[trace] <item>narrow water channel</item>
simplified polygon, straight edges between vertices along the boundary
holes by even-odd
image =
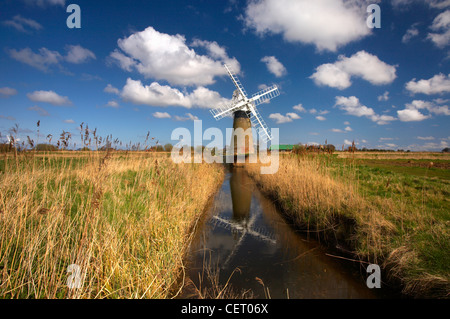
[[[185,288],[180,297],[185,298],[194,297],[192,286],[203,289],[212,284],[206,277],[208,267],[216,275],[215,284],[221,286],[230,285],[235,292],[251,291],[253,298],[378,298],[379,294],[366,286],[366,275],[363,267],[357,272],[348,262],[326,255],[327,251],[315,239],[310,239],[295,231],[282,217],[273,203],[262,195],[253,181],[242,168],[232,168],[228,173],[207,214],[197,229],[186,264],[186,274],[188,281],[192,282],[191,289]]]

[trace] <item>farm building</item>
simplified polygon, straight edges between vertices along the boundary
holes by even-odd
[[[294,145],[286,144],[285,145],[281,144],[279,145],[271,145],[269,149],[272,151],[273,150],[278,150],[280,152],[292,152],[293,148],[294,150]]]

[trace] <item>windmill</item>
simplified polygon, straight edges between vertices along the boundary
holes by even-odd
[[[248,134],[248,145],[239,145],[234,141],[244,141],[238,137],[251,127],[255,129],[261,139],[265,142],[273,139],[268,130],[268,127],[260,115],[256,107],[257,106],[270,100],[280,95],[279,88],[275,85],[266,88],[252,95],[252,97],[248,98],[245,90],[238,78],[232,71],[228,65],[224,64],[225,69],[236,87],[230,104],[224,105],[210,110],[216,120],[219,120],[225,117],[233,115],[234,119],[233,124],[233,132],[231,144],[234,148],[234,155],[238,155],[243,154],[247,155],[253,153],[253,141],[252,134]],[[243,130],[236,130],[240,128]]]

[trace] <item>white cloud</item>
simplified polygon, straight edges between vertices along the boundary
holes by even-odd
[[[347,114],[352,115],[359,117],[366,117],[380,125],[385,125],[392,121],[396,120],[394,117],[385,115],[377,115],[373,109],[361,104],[358,98],[354,96],[349,97],[337,96],[335,106],[337,106],[342,110],[346,111]]]
[[[72,124],[76,122],[72,119],[66,119],[68,120],[64,120],[64,123]]]
[[[64,60],[70,63],[80,64],[85,62],[90,59],[96,59],[95,54],[89,50],[82,47],[78,45],[75,46],[71,45],[66,46],[68,53],[64,58],[58,51],[52,51],[44,47],[39,49],[37,53],[33,52],[30,48],[25,48],[18,51],[14,49],[11,49],[7,51],[12,58],[18,61],[29,65],[37,69],[42,71],[47,72],[51,66],[60,66],[60,62]]]
[[[38,113],[41,116],[50,116],[50,114],[44,109],[35,105],[36,106],[29,107],[28,110],[34,111]]]
[[[332,132],[339,133],[344,133],[344,131],[340,129],[332,128],[334,129],[331,129]]]
[[[7,87],[4,87],[0,88],[0,97],[9,97],[17,94],[17,90],[12,88]]]
[[[410,103],[405,104],[406,108],[403,110],[396,111],[400,120],[405,122],[414,121],[421,121],[430,118],[432,114],[439,115],[443,115],[450,116],[450,108],[446,105],[438,105],[433,102],[426,101],[420,100],[415,100]],[[418,110],[427,110],[429,114],[427,115],[423,114]]]
[[[344,141],[345,146],[346,145],[353,145],[353,142],[350,141],[346,139]]]
[[[406,89],[414,94],[419,93],[428,94],[426,95],[447,93],[450,92],[450,74],[446,76],[445,74],[440,73],[427,80],[422,79],[417,82],[415,78],[406,84]]]
[[[278,61],[276,57],[272,56],[266,56],[261,59],[262,60],[260,61],[265,63],[269,71],[277,77],[281,77],[287,74],[287,71],[285,67]]]
[[[336,88],[342,90],[351,86],[351,76],[359,77],[375,85],[380,85],[392,83],[396,77],[396,67],[385,63],[376,56],[362,50],[348,58],[343,55],[339,56],[337,61],[333,64],[329,63],[321,65],[316,68],[316,72],[309,77],[318,85],[324,85]]]
[[[295,120],[296,119],[301,119],[301,118],[298,114],[294,113],[287,113],[286,115],[290,117],[290,118]]]
[[[66,0],[22,0],[24,1],[28,4],[33,5],[37,5],[43,7],[47,6],[48,5],[56,5],[65,6],[65,4]]]
[[[116,88],[110,84],[109,84],[104,88],[104,92],[109,93],[110,93],[118,95],[120,93],[119,89]]]
[[[414,109],[405,109],[403,110],[398,110],[397,112],[399,120],[405,122],[417,121],[421,121],[429,118],[431,116],[426,116],[419,112],[418,110]]]
[[[304,108],[302,104],[297,104],[299,105],[295,105],[293,108],[293,109],[298,111],[301,112],[307,112],[305,108]]]
[[[415,24],[413,24],[406,32],[402,38],[402,43],[407,43],[413,38],[419,35],[419,31],[417,28],[417,23]]]
[[[10,121],[14,121],[17,119],[13,118],[15,117],[9,116],[0,115],[0,119],[5,119]]]
[[[89,60],[90,59],[96,59],[96,58],[95,54],[91,51],[82,47],[79,45],[68,45],[67,44],[66,49],[68,52],[66,56],[65,55],[65,60],[70,63],[79,64],[83,63]]]
[[[340,47],[369,35],[371,31],[366,24],[366,9],[369,2],[362,0],[347,1],[339,0],[317,0],[313,1],[307,0],[253,0],[248,2],[243,19],[247,28],[254,29],[259,35],[270,34],[282,34],[284,39],[289,42],[299,42],[307,44],[314,44],[319,51],[327,50],[334,52]]]
[[[46,48],[38,49],[39,53],[35,53],[29,48],[25,48],[19,51],[14,49],[8,50],[9,55],[14,59],[18,61],[29,65],[44,72],[48,70],[51,65],[57,65],[63,59],[60,53],[56,51],[51,51]]]
[[[10,20],[6,20],[2,22],[3,25],[10,26],[21,32],[27,33],[31,31],[30,29],[35,30],[39,30],[43,28],[42,25],[35,21],[34,20],[25,18],[20,15],[16,15]]]
[[[384,94],[383,94],[379,96],[378,97],[378,101],[385,101],[389,100],[389,92],[387,91],[385,91]]]
[[[346,126],[348,127],[345,127],[345,131],[349,132],[353,131],[351,127],[350,126]]]
[[[215,82],[214,77],[219,76],[226,75],[226,71],[223,67],[224,62],[230,65],[234,72],[240,73],[240,66],[236,59],[228,57],[225,50],[215,42],[196,40],[192,43],[192,46],[202,48],[207,51],[208,55],[200,55],[187,45],[185,37],[181,35],[171,35],[158,32],[153,27],[149,27],[144,30],[133,34],[126,38],[118,39],[118,45],[121,51],[116,50],[110,54],[110,58],[118,63],[121,68],[127,71],[136,70],[147,78],[152,78],[158,80],[164,80],[173,85],[209,85]]]
[[[171,118],[171,115],[169,113],[165,112],[155,112],[154,114],[153,112],[153,117],[161,119],[164,118]]]
[[[324,121],[327,119],[325,117],[321,116],[316,116],[316,119],[320,121]]]
[[[394,7],[407,6],[411,5],[415,3],[424,3],[428,5],[433,8],[444,9],[442,8],[450,7],[450,0],[392,0],[392,2],[391,2]]]
[[[346,121],[345,120],[344,125],[350,125],[350,122]]]
[[[279,113],[273,113],[275,114],[270,114],[269,117],[270,118],[276,121],[276,124],[281,124],[291,122],[294,120],[299,119],[301,119],[302,118],[295,113],[288,113],[285,115],[283,115]]]
[[[31,101],[38,102],[42,102],[49,103],[56,106],[69,105],[73,103],[68,99],[68,97],[61,96],[56,93],[53,91],[36,91],[32,93],[28,93],[27,96]]]
[[[433,22],[430,28],[436,33],[428,33],[428,37],[434,44],[440,48],[442,48],[450,44],[450,10],[446,10],[438,15],[433,21]]]
[[[230,103],[230,101],[221,97],[219,93],[215,92],[203,87],[199,87],[190,93],[184,93],[177,89],[166,85],[161,85],[157,82],[154,82],[149,85],[143,85],[141,81],[128,78],[126,84],[122,90],[121,96],[125,101],[140,105],[159,106],[179,106],[187,108],[197,107],[206,108],[211,108]]]
[[[185,115],[187,116],[183,117],[179,116],[174,116],[175,120],[180,121],[187,121],[189,120],[194,121],[200,119],[196,116],[194,116],[194,115],[190,113],[186,113]]]
[[[418,136],[417,139],[422,140],[433,140],[436,139],[432,136],[424,137]]]
[[[119,105],[117,101],[112,100],[110,101],[106,104],[107,107],[118,108],[119,108]]]

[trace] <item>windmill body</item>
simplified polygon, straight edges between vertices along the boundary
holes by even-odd
[[[223,65],[236,87],[230,104],[221,106],[211,110],[211,112],[217,121],[225,117],[233,116],[233,130],[231,146],[234,151],[234,155],[248,155],[254,153],[252,132],[249,129],[253,128],[257,131],[259,138],[266,142],[272,139],[267,126],[257,110],[257,106],[268,101],[273,98],[280,95],[279,91],[276,85],[266,88],[255,94],[250,98],[248,98],[244,88],[235,74],[231,70],[227,64]]]

